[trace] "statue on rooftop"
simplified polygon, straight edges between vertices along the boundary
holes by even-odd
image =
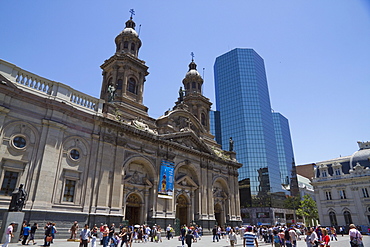
[[[230,137],[229,142],[229,151],[235,151],[233,150],[234,146],[234,142],[232,138],[233,137]]]
[[[110,102],[114,100],[115,94],[116,89],[115,88],[113,84],[110,84],[108,87],[107,91],[108,93],[108,102]]]

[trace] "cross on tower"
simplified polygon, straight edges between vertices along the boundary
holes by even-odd
[[[128,11],[132,14],[131,15],[130,19],[132,19],[133,15],[135,15],[135,13],[134,9],[130,9],[130,11]]]
[[[193,62],[194,60],[194,56],[195,56],[193,52],[191,52],[192,60]]]

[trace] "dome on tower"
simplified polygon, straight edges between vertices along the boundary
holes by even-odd
[[[370,142],[358,142],[359,147],[360,149],[353,154],[350,159],[350,163],[351,167],[355,167],[357,164],[358,163],[366,167],[370,167]]]
[[[200,75],[198,71],[196,69],[197,66],[195,62],[192,59],[192,61],[189,65],[189,69],[187,73],[186,72],[186,77],[191,76],[199,76],[200,78]]]

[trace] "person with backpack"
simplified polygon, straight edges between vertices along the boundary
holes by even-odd
[[[349,229],[350,227],[349,234],[351,247],[359,247],[363,246],[362,238],[362,234],[357,230],[355,225],[354,224],[350,224]]]

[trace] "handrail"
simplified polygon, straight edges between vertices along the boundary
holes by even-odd
[[[64,102],[82,110],[96,114],[101,114],[103,106],[104,100],[96,98],[76,90],[64,84],[50,80],[27,71],[20,68],[15,65],[8,62],[0,59],[0,73],[2,74],[17,86],[29,92],[34,93],[42,97],[52,98],[60,102]]]

